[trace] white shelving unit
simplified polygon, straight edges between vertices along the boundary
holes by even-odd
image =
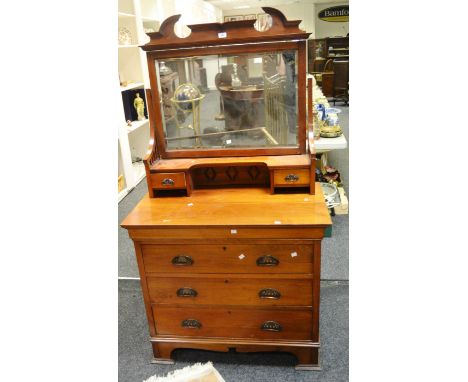
[[[146,176],[142,160],[149,149],[150,131],[150,125],[148,120],[142,121],[132,121],[132,126],[127,126],[122,100],[121,92],[132,89],[141,89],[140,97],[145,94],[145,89],[150,87],[146,58],[146,54],[138,47],[148,42],[149,38],[146,33],[158,31],[161,23],[168,17],[177,14],[182,14],[181,22],[189,25],[192,24],[222,21],[222,11],[218,8],[207,2],[200,0],[118,0],[118,26],[127,28],[133,38],[129,45],[118,45],[118,65],[120,82],[128,82],[123,86],[119,86],[120,93],[116,99],[120,122],[118,126],[119,148],[119,175],[123,175],[125,188],[118,194],[119,201],[141,181]]]
[[[118,17],[118,28],[124,27],[129,31],[132,38],[130,45],[118,45],[118,58],[119,80],[126,85],[120,87],[120,93],[133,89],[141,89],[140,97],[145,95],[145,88],[149,86],[149,81],[145,55],[139,47],[149,40],[144,31],[150,28],[155,31],[159,30],[160,21],[157,17],[157,0],[119,0]],[[124,175],[124,189],[118,192],[118,200],[123,199],[145,176],[145,170],[142,160],[148,150],[150,135],[149,120],[133,121],[131,126],[127,125],[121,96],[120,94],[119,117],[120,123],[118,127],[119,149],[119,175]]]
[[[130,133],[141,127],[142,127],[149,123],[149,119],[142,121],[133,121],[131,126],[127,126],[127,132]]]
[[[144,87],[144,83],[140,82],[136,82],[138,83],[131,83],[125,86],[121,86],[121,92],[128,90],[137,88]]]

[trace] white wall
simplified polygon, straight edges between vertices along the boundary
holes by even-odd
[[[222,18],[222,11],[218,8],[209,3],[202,0],[175,0],[175,6],[176,14],[181,14],[182,16],[179,21],[185,25],[205,23],[214,22],[221,22]]]
[[[316,13],[315,9],[316,5],[309,0],[303,0],[296,3],[285,5],[276,5],[272,7],[279,10],[290,20],[303,20],[299,26],[301,29],[312,34],[309,38],[315,38],[315,27]],[[223,17],[233,15],[243,15],[265,13],[260,7],[258,8],[252,8],[236,10],[227,10],[223,11]]]
[[[337,3],[323,3],[315,5],[315,38],[333,37],[340,36],[345,36],[349,31],[349,22],[329,22],[323,21],[318,18],[318,13],[324,9],[331,7],[343,5],[349,5],[349,1],[344,1]]]
[[[161,22],[167,18],[176,14],[181,14],[181,17],[176,25],[176,33],[182,37],[186,37],[189,32],[188,28],[184,28],[185,25],[214,22],[222,22],[222,11],[217,7],[202,0],[154,0],[157,2],[158,16],[158,20]]]

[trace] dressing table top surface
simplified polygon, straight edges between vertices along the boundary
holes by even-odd
[[[181,196],[149,198],[147,194],[124,220],[120,226],[128,229],[132,228],[169,227],[202,227],[225,226],[262,227],[266,226],[291,227],[325,227],[332,224],[320,185],[316,183],[316,195],[311,195],[306,193],[286,194],[271,194],[267,188],[229,188],[194,190],[190,197]]]

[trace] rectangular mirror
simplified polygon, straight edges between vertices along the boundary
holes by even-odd
[[[165,143],[167,151],[178,150],[256,148],[281,147],[298,147],[297,50],[289,50],[264,53],[215,55],[173,59],[154,60],[158,79]]]

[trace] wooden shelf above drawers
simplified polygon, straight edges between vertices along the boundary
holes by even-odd
[[[291,166],[296,167],[309,166],[311,162],[309,154],[302,154],[300,155],[264,156],[236,157],[193,158],[171,159],[162,159],[154,163],[150,168],[150,172],[168,172],[176,170],[179,171],[189,171],[190,169],[198,167],[217,166],[254,165],[256,164],[265,165],[270,169],[284,168]]]

